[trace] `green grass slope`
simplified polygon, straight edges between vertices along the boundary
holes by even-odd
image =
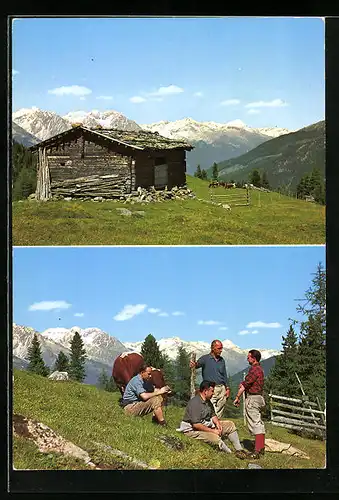
[[[166,407],[165,414],[169,427],[164,429],[151,423],[151,414],[141,418],[126,416],[118,404],[118,393],[111,393],[100,390],[95,387],[73,382],[56,382],[24,371],[14,370],[13,413],[44,423],[60,435],[88,452],[94,463],[104,465],[108,468],[131,468],[131,465],[117,464],[117,458],[103,452],[94,442],[103,443],[151,466],[155,464],[159,469],[226,469],[247,468],[248,460],[242,461],[232,455],[224,454],[206,444],[183,435],[175,430],[180,423],[184,409],[171,406]],[[267,453],[260,463],[265,468],[323,468],[325,463],[325,443],[306,439],[288,433],[285,429],[276,428],[267,423],[267,437],[290,443],[310,455],[310,460],[301,459],[284,455]],[[84,463],[70,457],[63,456],[55,452],[46,454],[40,453],[34,443],[23,437],[14,438],[13,449],[13,464],[16,469],[71,469],[84,468]],[[173,436],[181,440],[184,446],[182,450],[170,449],[158,439],[160,435]],[[234,419],[241,440],[251,438],[241,419]]]
[[[218,163],[219,178],[224,180],[247,181],[250,173],[253,169],[257,169],[262,172],[265,171],[271,187],[276,188],[280,186],[289,186],[293,191],[303,175],[309,172],[316,166],[325,176],[325,122],[322,121],[294,132],[274,138],[258,146],[245,154],[233,159]],[[212,168],[207,171],[212,175]]]
[[[229,212],[221,207],[205,203],[195,199],[170,201],[145,205],[137,203],[132,205],[109,201],[100,203],[75,201],[36,202],[32,201],[14,202],[12,213],[12,236],[14,245],[191,245],[286,244],[325,244],[325,207],[275,193],[265,193],[253,190],[251,194],[251,206],[236,206]],[[200,199],[210,200],[209,183],[187,175],[187,183]],[[125,207],[134,211],[143,210],[146,214],[142,217],[118,215],[117,207]],[[228,190],[217,188],[213,192],[233,196],[236,192],[245,199],[246,190],[242,189]]]

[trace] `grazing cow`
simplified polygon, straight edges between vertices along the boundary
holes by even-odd
[[[225,189],[234,188],[236,187],[236,184],[234,183],[225,183]]]
[[[209,184],[209,188],[214,188],[219,186],[219,182],[217,181],[213,181]]]
[[[144,359],[141,354],[134,352],[126,352],[119,355],[114,362],[112,372],[112,376],[123,397],[124,390],[127,384],[131,379],[133,377],[138,374],[141,367],[144,363]],[[150,381],[155,388],[161,388],[166,385],[162,370],[152,367],[152,375]]]

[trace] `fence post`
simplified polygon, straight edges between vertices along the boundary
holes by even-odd
[[[303,388],[302,384],[299,377],[297,373],[295,372],[296,377],[300,386],[303,396],[307,396],[306,395]],[[314,422],[317,423],[315,417],[314,413],[311,413],[312,417],[314,418]],[[310,409],[311,405],[307,405],[307,401],[304,401],[304,405],[309,407]]]
[[[196,369],[194,365],[191,369],[191,378],[190,385],[191,393],[191,397],[192,399],[195,395],[195,387]],[[195,364],[196,358],[196,353],[192,353],[191,356],[191,362],[192,360]]]

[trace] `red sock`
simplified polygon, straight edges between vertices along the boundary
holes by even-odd
[[[265,448],[265,434],[259,434],[255,435],[255,451],[259,451]]]

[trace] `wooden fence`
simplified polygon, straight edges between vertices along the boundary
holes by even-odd
[[[219,188],[211,188],[210,191],[210,197],[212,202],[226,204],[230,206],[249,206],[251,202],[250,191],[249,187],[245,189],[243,188],[230,188],[225,190],[226,192],[221,194],[220,191],[218,194],[214,191]]]
[[[271,421],[272,425],[283,427],[296,430],[306,430],[315,433],[324,435],[326,431],[326,412],[320,408],[319,400],[315,403],[308,400],[307,396],[303,396],[302,399],[291,398],[272,394],[269,394],[271,411]]]

